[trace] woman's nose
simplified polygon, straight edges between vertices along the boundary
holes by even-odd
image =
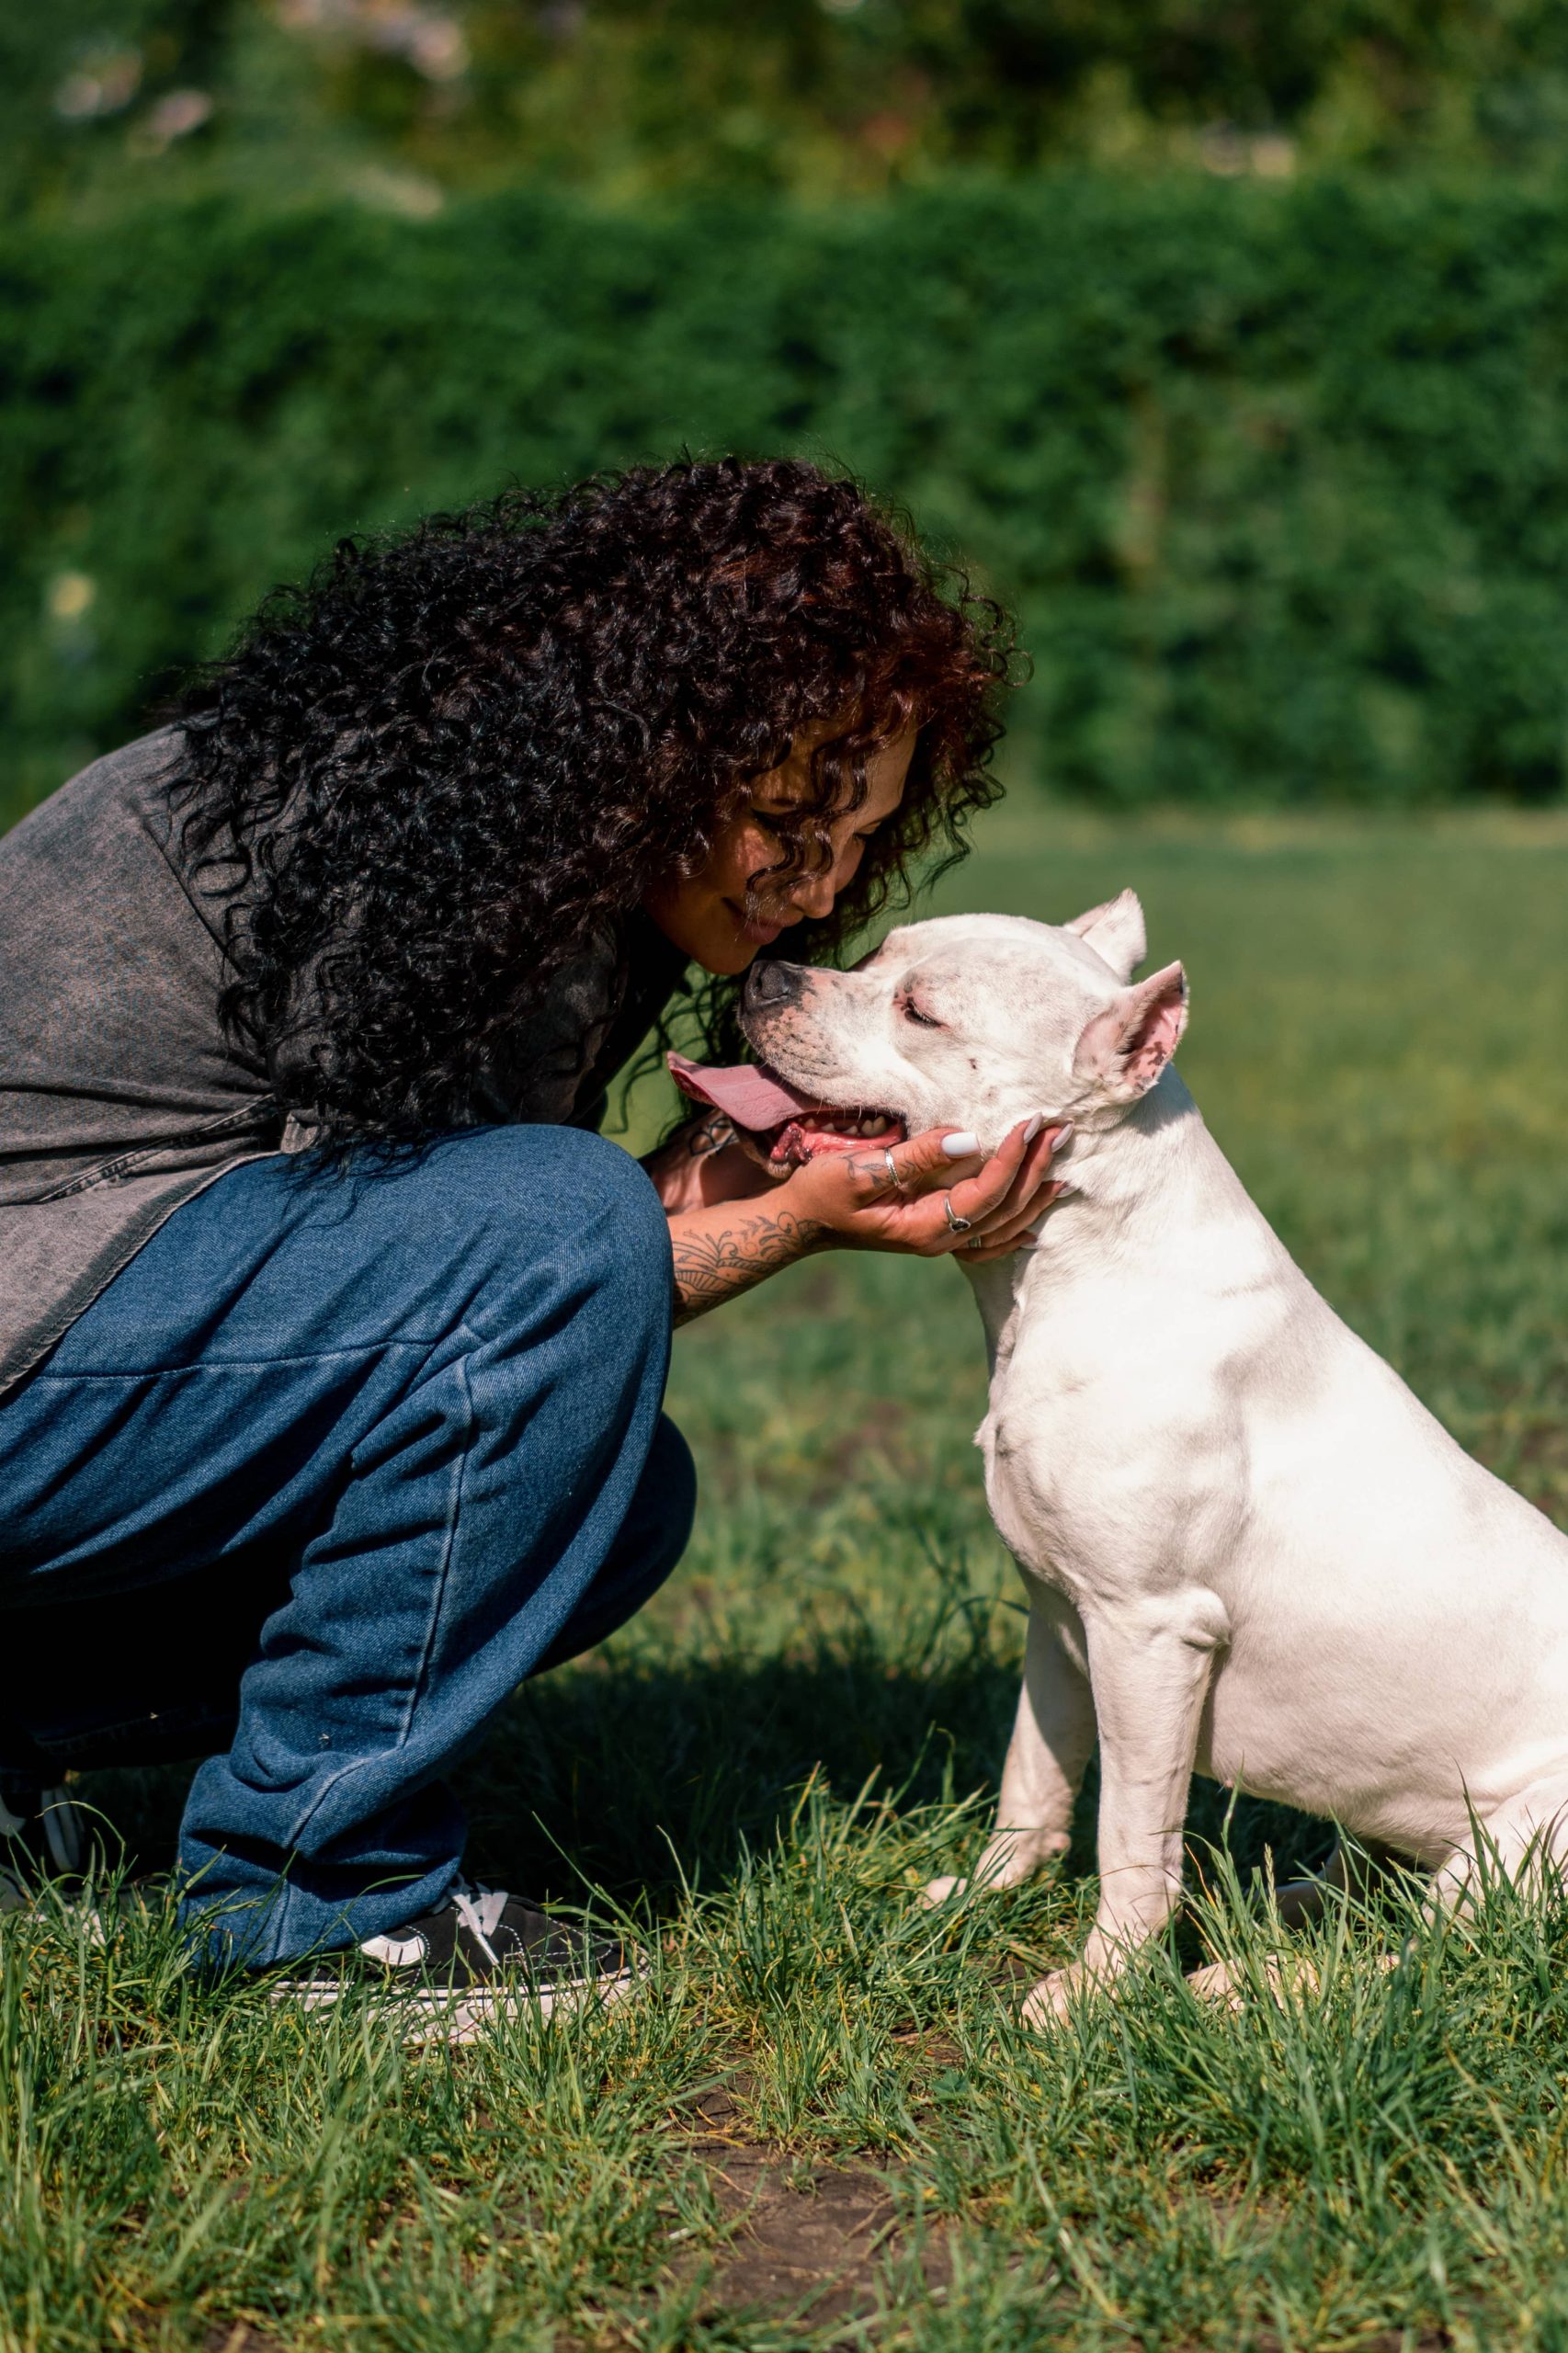
[[[819,921],[830,914],[835,900],[838,878],[836,867],[800,876],[791,892],[791,903],[804,915]]]

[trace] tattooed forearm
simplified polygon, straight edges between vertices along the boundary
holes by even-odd
[[[734,1203],[670,1221],[676,1280],[675,1323],[678,1325],[745,1291],[772,1272],[824,1246],[828,1230],[785,1209]]]

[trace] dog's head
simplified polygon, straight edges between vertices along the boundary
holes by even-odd
[[[815,1152],[950,1124],[972,1131],[990,1151],[1017,1121],[1035,1112],[1108,1125],[1154,1086],[1175,1051],[1186,1022],[1187,983],[1179,963],[1135,984],[1130,976],[1146,953],[1142,912],[1134,892],[1126,892],[1061,927],[998,915],[943,918],[900,927],[857,968],[846,973],[771,961],[755,967],[744,992],[741,1023],[767,1078],[784,1082],[790,1116],[778,1127],[752,1131],[779,1173]],[[757,1110],[778,1109],[758,1097]]]

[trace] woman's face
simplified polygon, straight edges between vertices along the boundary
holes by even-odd
[[[644,900],[645,910],[670,941],[712,974],[733,975],[746,970],[758,952],[797,922],[825,917],[858,870],[868,839],[895,813],[901,802],[918,731],[914,724],[867,762],[867,796],[860,806],[830,818],[832,864],[780,881],[776,898],[767,894],[755,922],[746,913],[747,884],[780,860],[782,843],[768,820],[809,797],[811,752],[830,730],[804,731],[796,736],[785,762],[753,780],[749,805],[720,833],[708,861],[697,874],[657,883]]]

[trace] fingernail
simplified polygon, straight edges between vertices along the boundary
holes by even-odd
[[[941,1149],[944,1154],[954,1160],[977,1155],[981,1149],[978,1137],[968,1131],[960,1131],[948,1135],[942,1139]]]
[[[1062,1152],[1071,1141],[1074,1132],[1075,1122],[1069,1120],[1062,1125],[1052,1147],[1053,1154]]]
[[[1028,1120],[1023,1131],[1023,1141],[1026,1145],[1032,1142],[1044,1125],[1044,1115],[1038,1112]]]

